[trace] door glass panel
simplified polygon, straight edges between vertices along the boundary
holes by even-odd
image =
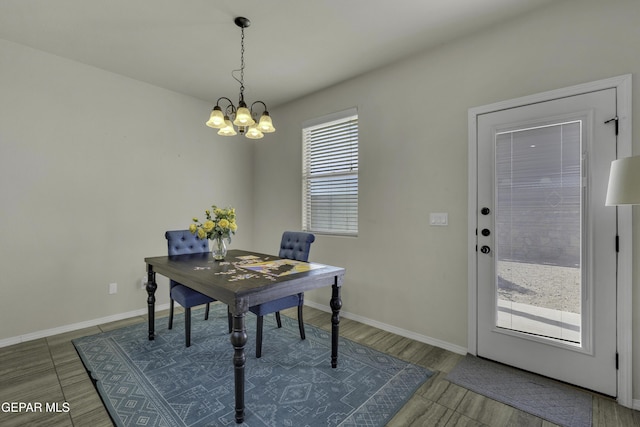
[[[497,327],[574,344],[581,345],[582,233],[582,188],[581,183],[582,121],[570,121],[497,133],[495,138],[496,168],[496,214],[495,219]]]

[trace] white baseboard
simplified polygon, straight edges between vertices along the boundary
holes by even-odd
[[[458,354],[465,355],[467,354],[467,348],[437,339],[423,335],[407,330],[383,323],[378,321],[341,310],[339,316],[349,319],[389,332],[408,338],[453,352]],[[316,303],[312,301],[305,300],[305,304],[313,308],[330,313],[332,309],[328,306]]]
[[[141,309],[90,320],[82,322],[66,325],[18,336],[0,340],[0,348],[20,343],[68,332],[90,327],[147,314],[147,308]],[[166,304],[156,305],[155,310],[158,311],[169,309],[169,303]]]
[[[81,322],[57,327],[27,334],[0,340],[0,348],[20,343],[55,335],[125,319],[133,317],[147,314],[147,308],[136,310]],[[344,311],[340,312],[341,317],[347,318],[356,321],[405,337],[454,352],[463,355],[467,353],[467,349],[450,343],[419,334],[374,320]],[[305,305],[330,313],[332,312],[329,306],[318,304],[311,301],[305,301]],[[156,305],[156,311],[164,310],[169,308],[169,303],[160,305]]]
[[[81,322],[57,327],[36,332],[0,340],[0,348],[37,339],[95,326],[147,314],[147,308],[136,310]],[[444,349],[458,354],[467,355],[467,348],[453,344],[380,322],[361,316],[341,310],[340,314],[341,316],[385,331]],[[304,304],[314,308],[331,314],[331,307],[306,300]],[[634,399],[632,402],[632,409],[640,411],[640,399]],[[169,303],[155,306],[156,312],[169,309]]]

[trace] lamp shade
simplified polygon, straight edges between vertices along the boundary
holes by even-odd
[[[633,156],[614,160],[611,164],[610,174],[606,199],[605,204],[608,206],[640,204],[640,156]]]
[[[233,123],[237,126],[252,126],[255,122],[252,117],[249,109],[241,106],[237,110],[235,119]]]
[[[205,124],[210,127],[219,129],[225,126],[224,116],[219,106],[215,106],[212,111],[209,120]]]
[[[233,136],[237,134],[228,116],[225,116],[225,126],[221,128],[218,132],[219,135],[226,136]]]
[[[250,126],[247,131],[246,133],[246,137],[250,139],[259,139],[264,137],[263,133],[259,130],[256,124],[254,122],[254,125]]]
[[[272,124],[272,121],[268,113],[269,112],[264,111],[266,112],[261,116],[258,126],[261,132],[268,133],[275,132],[275,129]]]

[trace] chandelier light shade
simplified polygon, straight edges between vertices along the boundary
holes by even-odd
[[[275,132],[275,128],[273,127],[271,117],[270,117],[268,112],[265,110],[260,119],[258,126],[259,130],[263,133],[268,133]]]
[[[633,156],[614,160],[611,164],[610,174],[606,199],[605,206],[630,205],[635,205],[640,204],[640,156]]]
[[[248,107],[244,99],[244,29],[249,27],[250,23],[249,19],[242,17],[237,17],[234,21],[237,26],[241,28],[241,65],[240,69],[234,71],[240,71],[240,79],[231,73],[234,78],[240,85],[239,101],[236,106],[228,97],[220,97],[213,108],[206,125],[210,127],[218,130],[218,134],[224,136],[233,136],[239,134],[244,135],[248,138],[253,139],[258,139],[263,138],[265,133],[269,133],[276,132],[266,105],[263,101],[255,101]]]
[[[223,114],[221,109],[220,107],[216,105],[212,111],[209,119],[206,123],[206,125],[212,128],[219,128],[225,124],[224,114]]]

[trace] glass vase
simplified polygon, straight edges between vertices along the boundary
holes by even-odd
[[[213,257],[215,261],[220,261],[224,260],[227,253],[227,248],[223,236],[217,236],[212,239],[211,252]]]

